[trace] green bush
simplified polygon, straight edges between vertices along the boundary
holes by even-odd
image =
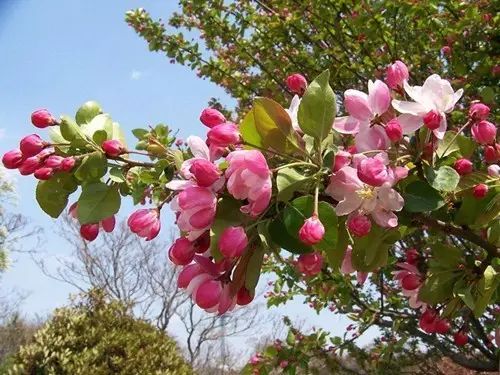
[[[174,341],[146,322],[133,318],[127,306],[118,301],[107,301],[101,292],[94,291],[74,302],[68,307],[57,309],[52,319],[37,332],[32,343],[21,348],[6,371],[7,374],[55,374],[59,375],[70,374],[100,375],[109,374],[125,374],[130,375],[141,374],[166,374],[185,375],[192,374],[191,368],[185,363]]]

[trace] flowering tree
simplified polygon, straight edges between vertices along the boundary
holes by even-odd
[[[329,83],[330,71],[321,72],[309,85],[304,77],[295,73],[286,79],[287,89],[296,94],[287,110],[270,98],[256,97],[251,110],[237,124],[227,121],[223,114],[210,107],[201,112],[200,121],[208,128],[206,140],[192,135],[183,143],[164,125],[132,131],[138,140],[135,151],[126,146],[120,128],[94,101],[84,104],[73,118],[64,115],[57,119],[46,110],[34,111],[31,122],[38,128],[49,128],[50,141],[33,134],[22,138],[19,148],[3,155],[4,166],[39,179],[35,195],[40,206],[50,217],[58,217],[69,204],[70,196],[82,189],[68,211],[81,224],[81,236],[91,242],[103,231],[112,231],[122,197],[131,196],[135,204],[147,205],[131,214],[127,222],[131,231],[148,241],[160,234],[160,214],[167,203],[174,212],[181,234],[168,251],[169,260],[181,268],[177,282],[206,313],[223,314],[252,302],[261,271],[272,271],[278,276],[268,304],[279,304],[298,294],[303,294],[314,309],[326,308],[348,314],[357,323],[352,336],[316,340],[318,350],[343,350],[372,324],[391,331],[393,335],[420,341],[438,349],[458,363],[474,369],[498,370],[498,351],[492,338],[498,325],[499,244],[500,226],[499,153],[496,125],[488,121],[489,107],[481,103],[469,103],[466,121],[456,124],[452,113],[464,90],[454,90],[448,81],[433,73],[419,86],[413,84],[405,63],[398,61],[388,67],[386,81],[368,81],[367,93],[352,89],[345,90],[342,101],[348,115],[336,117],[336,97]],[[265,373],[272,366],[282,362],[281,351],[274,350],[253,360],[248,371]],[[288,358],[286,365],[292,368],[309,366],[302,356]],[[393,340],[379,341],[381,354],[392,352]],[[290,344],[301,338],[291,332]],[[131,159],[132,154],[141,155],[141,160]]]

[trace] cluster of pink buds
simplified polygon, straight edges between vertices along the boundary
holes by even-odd
[[[424,331],[429,334],[435,333],[442,334],[446,334],[451,330],[451,325],[449,321],[445,318],[441,318],[436,310],[429,308],[427,308],[422,314],[419,320],[419,327]]]
[[[80,226],[80,234],[82,238],[90,242],[95,240],[98,236],[101,228],[108,233],[112,232],[115,228],[116,220],[114,215],[113,215],[97,223],[84,224]],[[77,201],[70,206],[68,213],[72,218],[77,219],[77,212],[78,208]]]
[[[483,155],[486,162],[490,164],[497,163],[500,159],[500,145],[497,141],[497,126],[487,120],[490,113],[490,108],[486,105],[477,101],[469,107],[469,121],[472,122],[471,133],[474,140],[479,144],[483,146]]]
[[[64,157],[56,154],[52,144],[43,140],[38,134],[31,134],[22,138],[19,145],[19,149],[9,151],[3,155],[2,160],[3,165],[9,169],[18,169],[21,175],[29,175],[33,174],[38,180],[48,180],[58,171],[69,172],[74,168],[76,161],[73,157]],[[32,121],[35,126],[41,128],[58,124],[56,120],[45,110],[37,110],[32,115]]]

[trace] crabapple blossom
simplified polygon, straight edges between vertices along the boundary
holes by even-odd
[[[480,183],[482,184],[478,184],[473,187],[473,196],[478,199],[480,199],[484,198],[487,194],[489,189],[487,185]]]
[[[128,225],[133,233],[135,233],[141,237],[144,237],[147,241],[151,240],[157,236],[160,230],[161,226],[158,209],[139,209],[130,215],[128,219]]]
[[[406,262],[409,264],[414,265],[416,265],[419,259],[419,255],[418,251],[414,248],[412,248],[405,251]]]
[[[497,130],[495,125],[485,120],[480,121],[480,122],[473,124],[471,128],[471,132],[475,141],[481,144],[488,144],[494,142],[496,138]]]
[[[99,224],[83,224],[80,229],[80,233],[82,237],[83,238],[88,241],[92,241],[96,239],[99,233]]]
[[[296,94],[301,95],[304,93],[307,87],[307,81],[306,79],[303,75],[296,73],[287,77],[286,82],[287,86],[290,90],[291,91]]]
[[[248,244],[248,238],[243,227],[239,226],[230,226],[224,230],[220,236],[218,244],[219,245],[219,249],[222,255],[228,258],[240,257],[244,252]]]
[[[55,125],[57,122],[51,114],[45,109],[41,109],[34,111],[31,115],[31,120],[33,125],[39,128],[45,128],[52,125]]]
[[[112,139],[114,140],[107,140],[103,142],[101,146],[104,152],[108,155],[112,157],[114,157],[118,156],[122,154],[126,151],[124,146],[121,141]]]
[[[473,170],[473,165],[471,161],[465,158],[457,159],[454,165],[454,168],[460,176],[466,175],[472,172]]]
[[[321,269],[323,265],[323,256],[318,252],[313,252],[311,253],[301,254],[298,259],[297,264],[297,270],[301,273],[307,276],[312,276],[316,275],[321,272]]]
[[[244,306],[249,304],[253,299],[254,298],[245,287],[242,287],[238,292],[236,298],[237,296],[237,304],[241,306]]]
[[[108,233],[112,232],[114,229],[116,224],[116,220],[114,215],[104,219],[100,222],[100,224],[104,231]]]
[[[223,114],[219,111],[213,108],[205,108],[201,113],[200,117],[200,121],[206,126],[210,128],[214,127],[214,126],[222,124],[226,122],[226,119]]]
[[[288,109],[285,109],[289,116],[294,130],[300,133],[302,133],[302,131],[299,125],[298,120],[298,112],[299,106],[301,102],[301,98],[297,95],[294,95]]]
[[[219,302],[222,292],[222,287],[220,281],[209,279],[205,281],[198,287],[194,297],[197,305],[202,308],[205,309],[213,308]]]
[[[179,265],[185,265],[189,264],[193,260],[195,253],[195,249],[192,243],[188,239],[184,237],[180,237],[173,243],[169,250],[168,254],[169,258],[174,264]]]
[[[21,175],[28,175],[34,173],[38,168],[42,167],[43,163],[43,162],[38,155],[36,156],[29,157],[26,159],[24,159],[19,167],[19,171]]]
[[[340,150],[335,154],[332,169],[333,172],[337,172],[339,170],[343,167],[347,165],[351,162],[352,154],[346,151]]]
[[[367,216],[359,214],[350,214],[347,222],[347,226],[350,233],[357,237],[364,237],[370,232],[371,228],[371,221]]]
[[[62,171],[69,172],[73,169],[76,163],[76,162],[75,158],[71,157],[67,157],[63,159],[63,160],[60,167]]]
[[[489,176],[494,177],[499,177],[500,175],[500,166],[495,164],[491,164],[493,165],[488,166],[487,171]]]
[[[3,165],[8,169],[15,169],[19,167],[20,167],[24,160],[24,157],[21,151],[17,149],[9,151],[3,155],[2,160]]]
[[[323,225],[319,219],[317,215],[314,215],[309,218],[305,220],[302,226],[299,231],[299,239],[304,243],[308,245],[313,245],[318,243],[322,240],[325,233],[325,229]]]
[[[65,158],[61,157],[63,156],[55,155],[50,155],[44,162],[44,166],[47,167],[57,169],[55,170],[60,169]]]
[[[466,333],[462,330],[461,330],[457,332],[453,335],[454,343],[458,346],[464,346],[466,345],[468,341],[468,337]]]
[[[53,168],[45,167],[41,167],[43,168],[38,168],[34,173],[34,177],[40,180],[48,180],[54,175],[55,171]]]
[[[357,165],[357,174],[359,179],[363,182],[369,185],[378,187],[382,185],[389,180],[389,175],[388,170],[383,160],[377,157],[371,158],[365,158],[359,161]]]
[[[482,103],[478,102],[472,104],[469,109],[469,115],[472,119],[477,120],[484,120],[489,117],[490,112],[490,108],[486,105]]]
[[[218,167],[208,160],[199,158],[192,161],[189,170],[199,186],[206,187],[212,186],[215,182],[219,180],[221,173]]]
[[[422,275],[416,266],[408,261],[406,262],[397,263],[399,270],[394,272],[394,278],[402,289],[403,295],[409,299],[409,306],[416,309],[419,308],[427,306],[425,303],[419,300],[418,295],[422,281]]]
[[[484,147],[484,157],[486,162],[489,163],[495,163],[500,160],[500,144],[495,144],[494,146],[492,145],[488,145]]]
[[[390,89],[395,89],[399,87],[402,87],[404,82],[408,80],[409,74],[407,66],[400,60],[396,60],[393,64],[389,65],[386,72],[386,83]]]
[[[216,125],[209,130],[207,134],[208,141],[210,145],[221,147],[225,147],[236,144],[240,142],[240,133],[237,125],[230,123],[224,123],[222,124]]]
[[[385,129],[386,134],[391,141],[394,142],[398,142],[402,139],[403,135],[402,127],[401,126],[399,122],[395,117],[394,119],[392,119],[386,124]]]
[[[20,149],[24,157],[30,157],[36,155],[41,152],[44,148],[46,144],[37,134],[31,134],[21,139],[20,144]]]

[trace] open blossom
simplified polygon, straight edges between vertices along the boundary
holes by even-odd
[[[270,201],[272,190],[270,171],[265,158],[262,153],[256,150],[238,150],[230,153],[226,159],[229,165],[225,173],[227,180],[227,188],[230,194],[235,198],[240,200],[247,199],[249,203],[241,207],[241,211],[255,217],[262,213],[268,206]]]
[[[407,66],[400,60],[396,60],[393,64],[389,65],[387,69],[387,73],[386,82],[389,88],[394,89],[398,87],[402,87],[404,82],[408,80],[409,74]]]
[[[350,274],[356,272],[352,264],[352,247],[349,245],[346,249],[343,261],[342,260],[341,271],[344,274]],[[366,280],[367,276],[368,278],[368,273],[364,272],[357,271],[357,273],[356,278],[358,283],[362,285]]]
[[[394,168],[387,168],[387,181],[380,186],[374,186],[366,184],[359,178],[357,169],[350,166],[345,166],[331,176],[330,183],[324,191],[339,202],[335,208],[337,215],[342,216],[357,211],[363,214],[370,214],[377,224],[383,227],[397,227],[398,218],[393,211],[400,211],[403,207],[404,201],[400,194],[391,187],[401,179],[406,177],[407,169],[398,167]]]
[[[291,120],[292,126],[294,130],[300,133],[302,133],[302,131],[298,123],[298,111],[301,100],[301,99],[298,95],[294,95],[290,104],[289,108],[284,110],[288,113],[288,114]]]
[[[317,216],[318,215],[314,215],[306,220],[303,225],[299,231],[299,239],[304,243],[308,245],[313,245],[318,243],[322,240],[325,233],[325,229],[323,225]]]
[[[344,117],[336,118],[333,125],[334,129],[343,134],[356,134],[355,143],[358,152],[362,152],[372,150],[385,150],[390,146],[390,142],[385,132],[384,127],[377,125],[372,126],[371,121],[383,114],[389,109],[391,101],[390,91],[386,84],[379,80],[374,81],[376,82],[369,81],[368,86],[368,95],[360,91],[351,89],[345,91],[344,96],[344,102],[345,108],[349,115]]]
[[[396,100],[392,100],[392,107],[402,114],[397,118],[402,127],[404,135],[412,133],[424,125],[424,118],[431,127],[435,125],[435,121],[438,121],[437,127],[432,131],[438,139],[442,139],[447,128],[446,114],[451,112],[463,93],[463,88],[455,92],[448,81],[442,78],[438,74],[434,74],[427,78],[422,86],[410,86],[406,81],[404,84],[405,91],[415,102]]]
[[[425,308],[426,304],[418,299],[418,295],[422,281],[422,275],[416,266],[407,262],[402,263],[398,263],[399,270],[394,272],[394,278],[398,281],[399,285],[402,289],[403,295],[409,298],[409,303],[410,307],[415,308]]]
[[[128,225],[133,233],[135,233],[141,237],[144,237],[147,241],[151,240],[157,236],[160,230],[161,226],[160,218],[158,209],[139,209],[130,215],[128,219]]]

